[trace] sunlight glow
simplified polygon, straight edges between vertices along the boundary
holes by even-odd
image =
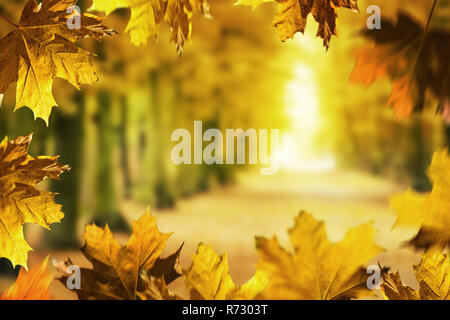
[[[283,168],[292,171],[328,171],[335,169],[335,161],[333,155],[327,154],[319,153],[316,146],[315,139],[321,124],[319,109],[319,100],[317,84],[312,70],[304,64],[300,64],[295,67],[295,75],[293,80],[286,85],[286,110],[291,120],[289,132],[285,132],[282,136],[280,161]]]

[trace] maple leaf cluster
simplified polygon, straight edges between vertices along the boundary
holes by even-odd
[[[276,238],[257,237],[256,246],[259,257],[255,276],[242,286],[236,286],[229,273],[227,254],[219,255],[209,246],[200,243],[188,270],[182,270],[180,260],[181,248],[164,259],[160,257],[170,235],[159,232],[156,219],[147,211],[134,225],[130,240],[124,246],[116,240],[108,227],[87,226],[84,236],[85,244],[81,251],[93,267],[81,269],[81,288],[75,291],[80,299],[172,300],[181,298],[167,288],[175,280],[182,277],[192,299],[347,299],[364,297],[373,293],[366,288],[367,273],[363,267],[382,250],[374,241],[375,231],[370,223],[349,230],[341,242],[331,243],[327,237],[324,224],[303,211],[295,220],[295,226],[288,231],[292,249],[282,248]],[[98,81],[91,60],[91,53],[77,46],[76,42],[85,38],[100,39],[115,32],[102,25],[102,18],[83,13],[81,29],[67,29],[67,7],[76,4],[76,0],[28,0],[16,29],[0,39],[0,95],[4,94],[11,84],[16,82],[16,108],[29,107],[37,117],[47,121],[56,102],[52,96],[53,78],[64,78],[76,87]],[[31,249],[23,236],[23,224],[32,223],[48,228],[63,218],[62,207],[54,202],[55,193],[37,189],[36,185],[47,178],[58,179],[69,167],[57,163],[58,157],[32,157],[27,152],[33,136],[29,135],[9,141],[6,137],[0,144],[0,257],[6,257],[15,265],[23,266],[16,283],[1,295],[0,299],[50,299],[49,286],[54,276],[47,270],[48,258],[39,266],[27,270],[27,255]],[[363,34],[376,45],[361,52],[352,79],[369,85],[383,75],[393,80],[393,90],[390,101],[400,118],[423,108],[426,93],[429,89],[443,105],[448,105],[450,90],[449,84],[448,33],[423,27],[407,15],[400,14],[397,24],[384,20],[382,30],[368,31]],[[398,215],[396,226],[416,227],[417,233],[410,243],[418,249],[425,249],[421,262],[413,268],[419,285],[417,290],[404,285],[398,273],[384,272],[381,289],[386,299],[421,300],[450,300],[449,224],[450,220],[450,156],[444,150],[435,152],[428,173],[434,189],[424,195],[411,190],[393,197],[392,206]],[[133,44],[140,45],[158,34],[157,28],[165,21],[171,28],[171,38],[180,52],[192,29],[191,20],[194,14],[209,16],[209,6],[207,0],[94,0],[92,10],[110,12],[118,8],[131,8],[131,17],[127,28]],[[305,30],[308,14],[312,15],[319,25],[318,34],[328,48],[331,37],[337,34],[336,24],[338,8],[357,10],[357,0],[278,0],[278,9],[274,24],[283,41]],[[238,4],[257,6],[267,0],[240,0]],[[69,278],[63,271],[59,281],[64,282]],[[69,258],[65,265],[73,264]]]
[[[47,124],[52,110],[57,104],[52,94],[53,82],[55,78],[61,78],[66,80],[79,90],[82,85],[91,85],[98,81],[96,70],[91,61],[93,55],[88,51],[77,46],[76,42],[86,38],[101,39],[107,35],[115,35],[115,31],[103,25],[103,18],[90,14],[81,14],[80,20],[81,24],[80,28],[67,28],[67,21],[74,13],[68,15],[68,9],[76,4],[78,0],[43,0],[40,4],[35,0],[28,0],[23,10],[19,23],[15,25],[16,29],[0,39],[0,96],[2,98],[12,83],[16,83],[16,110],[23,107],[28,107],[33,111],[35,118],[42,118]],[[119,8],[131,8],[131,17],[126,32],[130,33],[132,43],[137,46],[147,43],[149,38],[157,39],[158,27],[163,21],[167,23],[171,30],[171,39],[177,46],[177,50],[181,54],[185,41],[190,39],[192,27],[191,19],[196,13],[210,18],[209,5],[207,0],[197,0],[193,1],[183,0],[94,0],[91,10],[109,13]]]
[[[358,12],[357,0],[274,0],[278,3],[276,16],[273,22],[273,26],[276,27],[279,36],[282,41],[293,38],[297,32],[304,33],[306,28],[308,15],[311,14],[318,23],[317,37],[323,38],[323,44],[327,49],[330,43],[331,37],[337,35],[337,21],[338,15],[337,13],[339,8],[346,8]],[[255,8],[261,4],[273,0],[238,0],[236,4],[241,5],[249,5]]]
[[[123,245],[116,240],[108,227],[101,228],[95,225],[88,225],[84,234],[85,244],[81,251],[90,262],[93,268],[81,268],[81,288],[75,291],[79,299],[124,300],[179,300],[183,298],[169,291],[168,286],[175,280],[182,277],[192,300],[304,299],[313,300],[352,299],[373,296],[375,292],[367,288],[368,277],[365,266],[383,250],[374,241],[375,231],[370,222],[350,229],[341,241],[334,243],[328,240],[324,222],[318,221],[310,214],[303,212],[296,218],[294,226],[288,231],[293,250],[282,248],[276,238],[256,237],[256,246],[259,257],[255,276],[242,286],[236,286],[229,273],[227,254],[219,255],[208,245],[200,244],[196,253],[192,257],[191,267],[183,271],[180,264],[181,246],[177,251],[165,258],[161,258],[161,254],[170,235],[159,231],[156,218],[148,210],[133,226],[133,231],[127,243]],[[422,261],[413,269],[419,284],[419,290],[404,285],[399,274],[384,270],[381,291],[387,300],[450,300],[450,259],[444,248],[449,245],[446,220],[449,214],[448,207],[448,169],[443,175],[434,176],[443,167],[447,168],[450,158],[445,151],[435,153],[429,172],[435,187],[429,195],[407,194],[393,197],[393,207],[399,212],[398,225],[411,224],[422,227],[419,236],[410,243],[417,246],[427,244],[428,248],[422,257]],[[1,295],[1,299],[50,299],[49,287],[54,275],[47,271],[47,258],[41,266],[33,268],[28,272],[22,270],[15,284]],[[58,268],[61,274],[59,280],[65,285],[70,275],[65,268]],[[65,263],[66,267],[74,263],[69,259]],[[411,211],[410,204],[414,205],[419,202],[415,209]],[[421,209],[430,208],[425,214]],[[432,232],[433,236],[423,236]],[[404,212],[412,213],[404,216]]]
[[[81,250],[84,255],[92,264],[93,269],[81,268],[81,288],[75,291],[79,299],[148,300],[178,300],[183,298],[169,291],[167,285],[182,276],[192,300],[225,300],[280,299],[345,299],[366,296],[370,294],[366,286],[367,275],[363,266],[381,250],[373,241],[375,231],[369,223],[350,231],[341,242],[334,244],[329,242],[326,235],[324,223],[316,221],[310,214],[302,213],[297,217],[295,227],[289,231],[296,253],[292,255],[280,247],[275,239],[269,240],[262,238],[257,238],[257,246],[260,257],[257,271],[253,278],[241,286],[236,286],[229,273],[227,255],[218,255],[211,246],[200,244],[197,251],[192,257],[192,262],[189,269],[182,271],[179,259],[182,247],[167,258],[159,257],[170,235],[161,233],[156,226],[157,220],[148,211],[134,224],[132,234],[127,244],[122,245],[117,242],[108,227],[102,228],[89,224],[84,235],[85,245]],[[65,285],[70,274],[64,274],[64,269],[60,268],[63,274],[59,279]],[[66,266],[72,265],[72,260],[65,261]]]
[[[36,0],[28,0],[16,29],[0,40],[0,98],[4,95],[11,84],[16,83],[16,108],[29,107],[37,118],[41,118],[48,123],[52,108],[58,105],[52,94],[53,81],[56,77],[64,79],[80,90],[81,85],[97,83],[98,78],[91,62],[92,54],[76,45],[77,41],[87,38],[101,39],[106,35],[113,35],[115,31],[104,26],[102,18],[89,14],[82,14],[80,29],[67,29],[68,8],[76,4],[78,0],[45,0],[38,4]],[[392,80],[393,88],[388,104],[393,107],[398,118],[408,117],[413,111],[421,111],[425,104],[427,91],[431,91],[438,101],[437,110],[448,116],[450,109],[450,66],[448,57],[450,34],[446,31],[430,29],[401,12],[396,23],[384,19],[380,30],[365,30],[361,33],[375,45],[360,49],[351,81],[369,86],[380,77],[388,76]],[[119,8],[129,8],[131,12],[130,20],[125,31],[130,34],[132,44],[139,46],[147,43],[150,38],[157,39],[160,26],[164,23],[170,27],[172,41],[181,55],[185,41],[190,40],[192,29],[192,18],[196,15],[211,18],[208,0],[93,0],[91,11],[104,12],[108,15]],[[332,36],[337,35],[338,9],[343,8],[358,12],[358,0],[276,0],[278,4],[276,16],[273,23],[282,42],[293,37],[297,32],[304,33],[310,13],[318,24],[317,36],[323,39],[324,46],[328,49]],[[257,7],[263,3],[275,0],[237,0],[236,4]]]
[[[130,8],[131,12],[130,20],[125,31],[130,34],[132,44],[136,46],[146,45],[150,38],[157,39],[159,26],[164,22],[170,27],[171,33],[171,41],[175,43],[178,51],[180,55],[185,41],[190,40],[192,28],[192,17],[197,14],[211,19],[210,8],[207,0],[93,0],[92,11],[97,11],[106,12],[107,15],[119,8]]]

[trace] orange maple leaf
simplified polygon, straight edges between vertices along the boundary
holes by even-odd
[[[33,267],[28,271],[22,268],[15,283],[0,296],[0,300],[52,300],[53,298],[50,293],[49,286],[53,279],[53,273],[48,271],[48,256],[40,265]]]

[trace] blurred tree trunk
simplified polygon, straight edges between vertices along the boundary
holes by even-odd
[[[115,119],[120,107],[112,93],[104,91],[99,93],[98,98],[98,109],[97,113],[98,125],[98,150],[97,173],[97,204],[96,211],[94,215],[94,222],[98,225],[102,226],[108,224],[111,229],[128,231],[128,227],[121,214],[119,208],[119,196],[117,187],[118,183],[118,174],[116,171],[118,166],[115,163],[119,138],[119,131]]]
[[[156,206],[160,208],[173,206],[175,202],[175,198],[167,170],[168,163],[167,153],[170,142],[170,134],[167,133],[170,128],[170,119],[172,111],[171,99],[167,97],[171,95],[169,83],[164,82],[164,72],[166,68],[162,67],[160,70],[151,72],[150,78],[151,107],[149,111],[154,118],[156,127],[155,134],[151,142],[155,151],[154,161],[156,162],[156,169],[155,173],[156,177],[154,188],[156,196]]]
[[[423,121],[421,117],[413,114],[414,119],[412,125],[410,129],[411,141],[414,148],[413,154],[409,161],[409,167],[413,181],[412,187],[418,191],[428,191],[431,186],[426,174],[426,171],[429,164],[428,154],[426,146],[426,141],[424,141],[424,136],[422,122]]]
[[[52,232],[48,233],[48,239],[50,246],[58,248],[77,247],[78,245],[76,228],[78,219],[81,213],[80,202],[80,195],[82,179],[82,158],[83,154],[85,133],[84,126],[85,101],[84,97],[81,93],[77,93],[74,99],[78,109],[77,113],[74,115],[65,114],[57,109],[53,111],[56,115],[54,120],[53,133],[56,143],[56,153],[62,156],[58,162],[70,164],[71,170],[63,175],[61,180],[52,182],[52,190],[60,194],[56,197],[56,201],[63,204],[63,211],[65,215],[61,223],[52,226]]]
[[[130,161],[130,175],[132,182],[132,198],[136,201],[150,206],[156,202],[156,198],[153,187],[155,183],[155,165],[154,160],[156,151],[154,142],[156,128],[154,116],[148,109],[152,109],[150,97],[150,93],[148,87],[142,90],[136,90],[129,97],[129,102],[132,107],[132,111],[129,115],[131,119],[129,128],[130,156],[128,161]]]
[[[130,169],[129,156],[130,152],[128,136],[129,126],[129,109],[127,101],[126,96],[122,95],[120,98],[120,128],[121,162],[121,166],[123,171],[122,175],[123,179],[123,189],[124,197],[127,199],[131,198],[132,186],[132,181]]]

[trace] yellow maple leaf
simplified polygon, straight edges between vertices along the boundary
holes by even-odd
[[[102,25],[102,19],[93,15],[81,14],[80,28],[68,29],[68,19],[75,16],[76,10],[72,14],[68,14],[68,8],[76,4],[77,0],[44,0],[39,4],[34,0],[28,0],[16,29],[0,39],[0,94],[4,94],[12,82],[17,82],[16,99],[16,109],[26,106],[33,111],[35,118],[41,118],[47,122],[53,107],[57,105],[52,93],[53,79],[58,77],[66,80],[79,89],[81,85],[95,83],[98,79],[90,59],[91,53],[76,46],[74,42],[89,37],[100,38],[107,34],[114,34],[113,30],[108,29]]]
[[[55,203],[53,193],[36,189],[35,185],[47,178],[57,179],[63,172],[69,170],[68,166],[57,164],[57,157],[32,157],[27,154],[32,138],[32,134],[24,137],[20,137],[10,142],[5,138],[0,144],[0,257],[6,257],[15,265],[27,266],[27,254],[31,249],[25,240],[23,234],[23,224],[28,223],[34,223],[48,229],[52,223],[59,222],[63,217],[61,206]]]
[[[387,273],[383,275],[383,282],[381,286],[382,292],[386,299],[393,300],[450,300],[450,262],[449,255],[444,253],[439,246],[433,246],[423,255],[420,263],[413,268],[419,285],[419,291],[403,285],[399,273]]]
[[[382,250],[373,241],[375,232],[370,223],[349,230],[342,241],[332,244],[327,237],[324,223],[316,220],[308,213],[303,212],[295,219],[295,226],[289,230],[290,240],[295,249],[292,254],[281,247],[275,237],[271,239],[257,238],[257,246],[260,259],[258,263],[258,270],[262,270],[269,278],[270,286],[263,294],[263,298],[272,299],[323,300],[354,298],[368,295],[369,291],[366,286],[367,276],[363,266]]]
[[[304,33],[306,27],[308,14],[312,14],[314,18],[318,23],[318,27],[317,36],[323,39],[324,46],[328,48],[332,36],[337,34],[337,12],[339,8],[347,8],[358,12],[357,0],[272,0],[278,3],[277,12],[276,16],[273,22],[274,27],[276,27],[279,36],[282,41],[292,38],[298,32]],[[237,0],[236,5],[249,5],[254,9],[261,4],[271,0]]]
[[[433,244],[437,244],[450,245],[450,239],[450,157],[446,150],[438,150],[433,156],[432,161],[427,173],[433,185],[432,192],[423,194],[412,190],[408,190],[403,194],[395,195],[391,200],[391,205],[397,214],[397,220],[394,227],[398,226],[413,227],[419,230],[412,242],[415,245],[419,247],[427,247]]]
[[[197,13],[210,19],[210,8],[207,0],[93,0],[93,4],[90,10],[106,12],[107,15],[119,8],[130,8],[131,12],[131,16],[126,30],[130,35],[132,44],[138,46],[146,44],[149,38],[157,39],[158,29],[161,23],[164,22],[168,24],[171,30],[171,41],[176,43],[178,52],[181,54],[183,46],[185,41],[190,39],[192,27],[192,17]]]
[[[157,229],[157,221],[148,210],[133,226],[133,232],[126,245],[122,245],[115,239],[108,226],[101,228],[94,225],[88,225],[84,234],[85,246],[81,249],[83,254],[93,264],[93,269],[81,268],[81,289],[75,290],[80,299],[118,299],[132,300],[142,297],[150,297],[145,292],[151,292],[147,285],[159,285],[161,289],[182,274],[178,270],[179,256],[181,249],[171,256],[161,260],[160,255],[170,235],[162,233]],[[151,277],[164,279],[164,283],[151,281]],[[60,279],[64,284],[69,276],[65,275]],[[159,288],[155,287],[150,289],[154,290]],[[65,264],[71,264],[70,260]]]
[[[185,274],[185,283],[190,293],[191,300],[230,300],[234,299],[245,300],[251,300],[258,296],[268,285],[268,280],[262,272],[257,272],[254,277],[241,287],[237,287],[234,283],[229,273],[229,269],[226,254],[220,256],[211,247],[200,243],[198,247],[197,253],[192,256],[192,265]]]
[[[54,299],[50,293],[49,287],[53,279],[53,273],[48,271],[48,256],[40,265],[33,267],[28,271],[22,268],[16,281],[12,286],[0,295],[0,300],[49,300]]]

